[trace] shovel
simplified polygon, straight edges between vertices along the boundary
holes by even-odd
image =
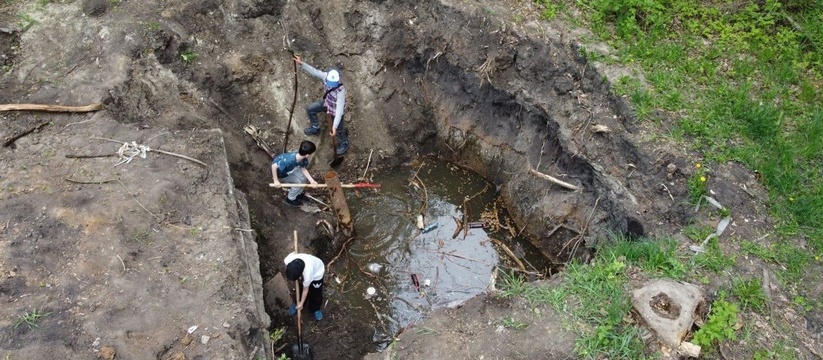
[[[312,358],[309,345],[304,343],[302,337],[302,319],[301,317],[302,309],[297,309],[297,326],[298,330],[297,343],[292,345],[292,359],[297,360],[311,360]],[[299,278],[295,280],[296,300],[296,304],[299,304],[301,296]],[[298,241],[297,232],[295,229],[294,234],[294,241],[295,253],[298,253]],[[304,289],[304,291],[308,291],[308,289]]]
[[[337,145],[337,135],[332,136],[332,147],[333,159],[330,163],[329,166],[333,168],[337,167],[342,163],[344,159],[343,155],[338,155],[336,151]],[[331,115],[327,115],[327,121],[329,129],[332,129],[333,123],[331,119]]]

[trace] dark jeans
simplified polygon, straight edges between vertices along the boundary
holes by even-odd
[[[324,105],[324,101],[320,100],[310,104],[306,107],[307,113],[311,126],[316,128],[320,128],[320,126],[317,115],[319,113],[326,113],[327,109]],[[347,132],[344,125],[345,121],[345,113],[341,118],[341,120],[337,128],[337,139],[338,145],[348,145],[349,143]],[[333,115],[329,115],[332,119],[333,122]]]
[[[324,281],[322,279],[317,281],[313,281],[309,287],[309,292],[307,298],[307,305],[310,312],[313,313],[321,309],[323,300],[323,285]],[[301,292],[306,290],[303,287],[302,282],[300,282]]]

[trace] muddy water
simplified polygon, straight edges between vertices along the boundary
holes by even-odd
[[[346,247],[349,251],[336,260],[331,269],[335,276],[329,285],[329,294],[339,302],[348,315],[374,325],[375,331],[374,340],[380,347],[395,334],[423,318],[429,311],[443,307],[454,307],[487,289],[495,272],[512,266],[511,257],[500,250],[500,243],[504,244],[524,261],[529,271],[548,273],[547,264],[537,250],[527,241],[516,236],[516,230],[507,230],[507,216],[499,202],[494,186],[475,174],[435,159],[426,159],[424,164],[374,176],[373,181],[382,184],[379,192],[363,191],[359,197],[349,196],[349,205],[355,222],[358,237]],[[467,207],[469,222],[483,222],[486,228],[471,228],[467,231],[458,231],[457,219],[464,218],[464,199]],[[417,223],[417,214],[424,214],[424,225],[435,228],[422,232]],[[369,287],[374,289],[374,295],[369,295]]]

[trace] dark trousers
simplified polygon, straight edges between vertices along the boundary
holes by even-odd
[[[323,285],[324,281],[322,279],[320,280],[314,281],[310,284],[307,297],[308,308],[311,313],[321,310],[322,306],[323,298]],[[302,283],[301,281],[300,285],[301,289],[301,295],[304,290]]]
[[[326,113],[327,109],[322,100],[320,100],[310,104],[306,107],[307,113],[311,126],[317,128],[321,128],[317,115],[319,113]],[[348,145],[349,143],[347,132],[344,125],[345,113],[341,118],[341,120],[337,128],[337,139],[339,145]],[[332,126],[333,122],[334,115],[329,115],[332,120]]]

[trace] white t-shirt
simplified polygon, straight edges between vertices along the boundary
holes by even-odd
[[[314,281],[318,281],[323,279],[325,268],[325,266],[321,259],[309,254],[297,253],[290,253],[284,260],[284,262],[287,266],[292,260],[299,259],[303,261],[305,265],[304,269],[302,273],[303,279],[303,286],[307,287]]]

